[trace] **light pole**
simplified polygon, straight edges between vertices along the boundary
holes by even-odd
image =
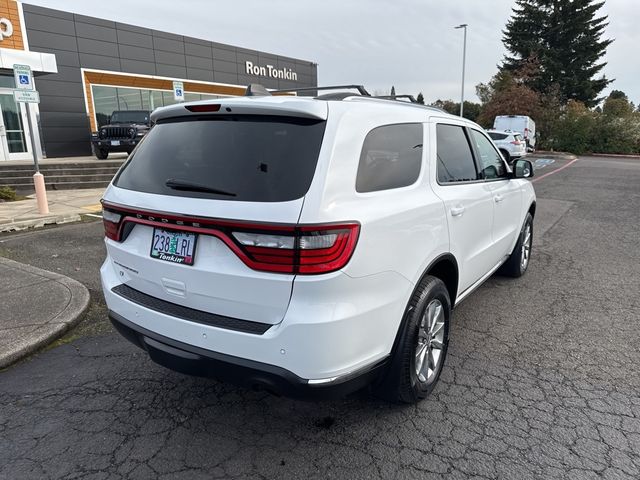
[[[462,24],[453,28],[458,29],[463,28],[464,30],[463,50],[462,71],[462,83],[461,92],[460,113],[460,117],[464,116],[463,115],[464,107],[464,92],[465,72],[466,54],[466,50],[467,28],[468,24]]]

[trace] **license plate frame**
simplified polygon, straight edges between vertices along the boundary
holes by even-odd
[[[165,229],[158,227],[154,227],[151,240],[150,255],[153,258],[171,263],[191,266],[194,264],[196,248],[198,237],[196,233]],[[169,238],[169,243],[168,248],[153,248],[158,246],[158,242],[162,241],[162,246],[166,242],[165,238]],[[178,243],[185,240],[191,242],[185,246],[182,242],[179,246]],[[186,247],[188,255],[182,255]],[[180,253],[177,252],[180,247]]]
[[[118,140],[111,140],[111,146],[120,146],[120,141]]]

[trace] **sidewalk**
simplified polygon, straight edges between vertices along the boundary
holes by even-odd
[[[0,203],[0,232],[20,230],[32,227],[41,227],[47,224],[58,224],[77,221],[81,219],[80,215],[100,213],[101,209],[100,200],[104,192],[103,188],[95,189],[59,190],[47,191],[50,214],[41,216],[38,212],[35,195],[30,195],[27,200]]]
[[[81,284],[65,276],[43,270],[0,257],[0,368],[3,368],[44,346],[60,336],[78,321],[89,305],[89,291]]]

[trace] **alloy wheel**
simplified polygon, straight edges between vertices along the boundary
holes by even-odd
[[[434,299],[428,305],[421,319],[418,332],[418,342],[415,353],[415,372],[419,380],[424,383],[430,383],[435,377],[439,369],[443,356],[445,328],[445,319],[444,308],[440,300]]]
[[[532,238],[531,231],[531,225],[532,224],[528,223],[525,228],[521,250],[521,258],[520,265],[522,271],[525,271],[528,265],[530,257],[531,251]]]

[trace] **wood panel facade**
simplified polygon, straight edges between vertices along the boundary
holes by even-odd
[[[20,15],[19,6],[16,0],[0,0],[0,18],[7,20],[10,25],[0,23],[0,48],[6,48],[20,50],[24,50],[25,48],[22,29],[20,19]],[[6,36],[8,27],[11,31],[11,36]]]

